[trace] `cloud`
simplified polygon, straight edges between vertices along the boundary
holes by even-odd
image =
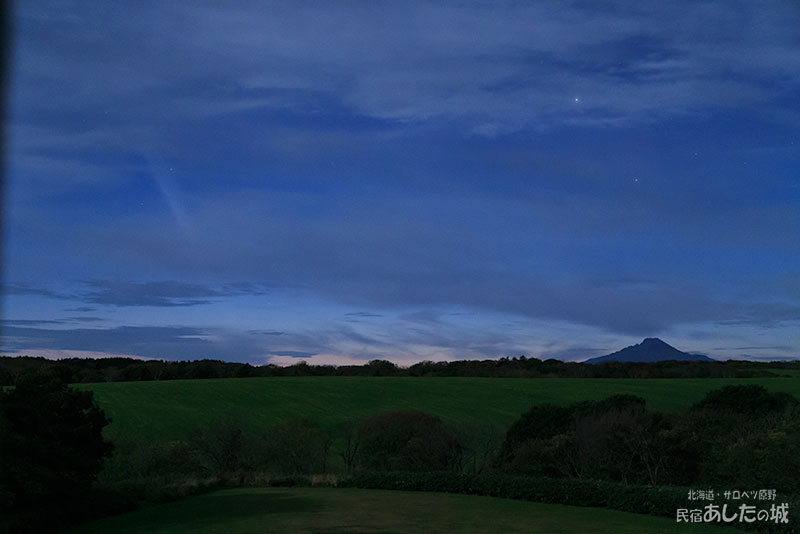
[[[67,317],[63,319],[55,320],[22,319],[6,319],[0,320],[1,324],[9,326],[22,326],[61,325],[66,325],[77,322],[102,322],[107,320],[106,318],[81,316],[79,317]]]
[[[26,284],[2,284],[0,287],[0,292],[6,295],[38,295],[56,299],[67,299],[74,298],[70,295],[45,288],[41,288],[31,287]]]
[[[277,351],[270,354],[270,362],[273,363],[292,361],[287,359],[292,358],[296,364],[298,359],[303,359],[312,358],[316,355],[314,352],[298,351]],[[354,361],[360,361],[355,359],[347,359]]]
[[[456,205],[443,197],[372,199],[369,206],[357,194],[341,201],[332,200],[312,222],[296,215],[307,199],[291,194],[250,192],[246,194],[217,195],[212,202],[201,202],[189,222],[206,240],[200,245],[186,241],[180,233],[157,220],[122,219],[87,239],[96,242],[109,241],[99,249],[108,251],[115,240],[136,243],[134,250],[148,251],[146,255],[111,252],[118,263],[150,271],[160,263],[201,278],[212,276],[221,269],[241,279],[269,280],[273,287],[298,286],[331,301],[375,310],[438,305],[507,312],[530,317],[572,321],[630,334],[653,335],[677,323],[707,320],[761,320],[780,311],[783,318],[792,311],[760,308],[744,314],[743,310],[752,300],[734,304],[724,277],[730,258],[727,252],[717,258],[702,238],[696,245],[704,248],[706,271],[718,265],[720,274],[709,278],[689,263],[675,266],[689,245],[683,239],[684,217],[664,211],[672,236],[664,226],[664,239],[656,239],[652,233],[662,227],[650,227],[640,236],[641,213],[618,213],[619,222],[601,219],[589,198],[570,200],[567,209],[558,204],[509,204],[504,200],[462,198]],[[218,292],[191,288],[161,296],[175,300],[208,300]],[[732,221],[712,231],[726,232],[739,223]],[[131,294],[151,286],[130,285]],[[531,228],[547,228],[547,233],[530,232]],[[252,224],[253,216],[263,223],[256,228]],[[503,215],[488,218],[485,212]],[[151,298],[149,289],[141,298]]]
[[[9,113],[8,280],[3,292],[18,311],[41,297],[87,304],[71,309],[89,313],[96,305],[121,317],[141,310],[199,316],[234,297],[269,294],[306,298],[343,307],[325,328],[309,333],[287,323],[258,335],[211,331],[161,339],[186,355],[202,343],[216,354],[262,358],[280,352],[387,354],[396,338],[414,355],[515,353],[529,345],[453,328],[444,318],[449,309],[582,325],[622,335],[649,335],[700,322],[757,328],[787,325],[797,313],[796,147],[789,142],[800,117],[792,98],[800,89],[800,57],[797,53],[798,9],[793,5],[703,2],[510,3],[360,4],[291,3],[262,6],[197,2],[190,6],[156,1],[103,7],[55,2],[19,4]],[[79,335],[120,351],[99,329]],[[403,327],[381,331],[372,327],[396,320]]]
[[[8,295],[40,295],[55,299],[79,301],[94,304],[121,307],[139,307],[143,306],[162,307],[184,307],[208,304],[227,297],[243,295],[263,295],[269,292],[269,288],[261,284],[243,282],[211,285],[195,284],[168,280],[140,282],[120,280],[90,280],[82,283],[87,289],[80,289],[71,294],[16,284],[4,286],[4,293]],[[81,306],[67,311],[92,311],[97,308],[89,306]],[[73,320],[87,321],[99,319],[87,317],[72,317]]]
[[[773,327],[783,323],[800,323],[800,305],[792,304],[784,302],[755,302],[740,304],[734,307],[729,317],[718,322],[723,325],[755,325],[765,327]]]
[[[30,326],[34,325],[57,324],[62,324],[65,322],[61,320],[27,320],[21,319],[13,320],[5,319],[0,321],[3,325],[14,326]]]
[[[243,295],[284,294],[292,288],[363,311],[346,313],[347,320],[356,321],[405,307],[459,306],[466,309],[510,313],[533,318],[568,321],[632,335],[656,335],[677,324],[705,321],[757,324],[790,320],[797,315],[797,304],[758,304],[783,298],[794,277],[787,275],[774,284],[741,283],[730,265],[743,264],[766,245],[789,257],[794,246],[793,231],[776,232],[774,207],[765,203],[740,212],[720,201],[704,212],[688,212],[667,196],[616,198],[616,206],[590,193],[558,193],[556,180],[537,183],[550,193],[529,198],[436,193],[383,196],[356,193],[326,198],[323,204],[316,195],[293,192],[249,190],[192,196],[186,222],[202,240],[191,240],[164,215],[138,214],[118,217],[102,226],[79,228],[63,244],[67,249],[91,243],[82,256],[85,261],[114,265],[118,280],[89,280],[84,288],[67,293],[13,285],[15,291],[117,307],[196,307]],[[165,280],[134,282],[139,273],[167,270],[189,280],[213,280],[220,274],[250,283],[194,283]],[[797,215],[781,215],[783,228],[800,227]],[[733,263],[728,243],[741,249]]]
[[[788,352],[793,350],[795,348],[788,345],[782,345],[772,346],[766,345],[768,346],[756,346],[724,347],[716,347],[712,350],[728,351],[739,350],[769,350],[786,351]]]
[[[752,361],[796,361],[800,360],[797,356],[787,356],[773,355],[767,356],[759,355],[755,355],[751,353],[741,353],[736,356],[736,360],[737,359]]]
[[[140,327],[126,326],[102,329],[54,329],[7,326],[2,331],[2,348],[9,352],[41,349],[54,350],[73,350],[121,354],[133,354],[144,357],[170,359],[199,359],[207,356],[210,344],[201,338],[195,337],[206,333],[202,329],[186,327]]]
[[[192,306],[211,303],[210,298],[223,296],[225,293],[206,286],[172,281],[141,282],[95,280],[87,283],[93,290],[82,294],[80,298],[85,302],[96,304],[119,306]]]
[[[102,322],[107,320],[107,318],[98,317],[84,316],[74,316],[65,318],[65,321],[70,322]]]
[[[42,351],[85,351],[107,354],[132,354],[141,357],[175,360],[209,358],[258,364],[273,363],[288,365],[303,359],[312,362],[335,363],[334,355],[355,362],[383,359],[405,365],[424,360],[485,359],[524,354],[530,357],[578,360],[609,353],[639,341],[637,333],[621,337],[604,328],[579,326],[575,322],[533,319],[507,313],[452,314],[447,307],[421,309],[416,313],[389,315],[356,326],[326,322],[285,330],[240,330],[235,328],[174,326],[125,326],[109,328],[77,328],[67,323],[52,324],[5,321],[0,351],[15,354],[38,354]],[[671,329],[666,339],[691,344],[697,339],[705,339],[705,349],[714,351],[717,358],[738,357],[740,351],[760,350],[763,357],[791,355],[792,344],[766,346],[740,345],[729,347],[716,347],[718,337],[683,336]],[[734,331],[731,340],[747,339]]]
[[[189,5],[147,3],[135,9],[117,4],[102,12],[82,6],[20,5],[20,38],[15,65],[26,93],[20,93],[20,105],[27,109],[55,108],[68,100],[76,110],[93,101],[93,108],[107,112],[95,119],[120,124],[124,108],[132,119],[145,114],[151,122],[170,124],[187,118],[207,119],[209,114],[234,115],[266,109],[312,114],[337,107],[358,115],[395,123],[453,123],[474,134],[491,135],[552,125],[578,123],[610,126],[734,106],[766,106],[798,86],[800,67],[795,42],[798,12],[791,4],[764,5],[666,2],[652,1],[633,7],[624,2],[608,2],[600,9],[578,2],[493,6],[477,3],[349,5],[309,3],[263,6],[196,3]],[[200,95],[188,93],[187,86],[202,87]],[[141,94],[149,95],[146,101],[132,99]]]
[[[110,328],[72,328],[58,321],[59,328],[47,328],[51,323],[46,321],[31,323],[23,321],[8,321],[3,327],[0,345],[2,352],[20,354],[41,351],[83,351],[107,354],[132,354],[141,357],[172,360],[219,359],[230,361],[243,361],[260,364],[265,363],[273,357],[306,358],[322,353],[342,353],[355,346],[359,346],[368,353],[374,348],[381,353],[387,352],[387,346],[377,340],[349,329],[326,329],[321,331],[289,333],[267,331],[267,336],[255,335],[251,332],[219,328],[206,328],[183,326],[122,326]],[[353,354],[355,359],[372,359],[371,354]]]
[[[275,336],[279,336],[286,335],[286,332],[282,331],[264,330],[251,330],[247,333],[253,335]]]

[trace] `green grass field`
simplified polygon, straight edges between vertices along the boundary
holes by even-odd
[[[465,534],[480,533],[523,533],[527,534],[558,533],[616,534],[621,532],[662,533],[729,533],[740,532],[731,528],[703,525],[678,524],[675,520],[601,509],[551,505],[487,497],[416,492],[326,488],[250,488],[224,490],[171,503],[153,506],[122,515],[93,522],[74,530],[71,534],[95,534],[110,532],[121,534],[147,533],[154,534],[193,533],[259,534],[278,533],[308,534],[409,533],[431,534],[441,532]]]
[[[182,438],[192,429],[223,417],[233,417],[254,428],[264,428],[285,419],[308,418],[324,426],[348,420],[360,420],[381,412],[403,409],[414,409],[438,415],[447,422],[492,423],[504,429],[534,404],[545,402],[568,404],[579,400],[598,399],[617,393],[629,393],[645,398],[650,409],[673,412],[683,409],[702,398],[706,392],[731,384],[761,384],[770,390],[788,392],[800,398],[800,378],[732,379],[525,379],[374,377],[281,377],[83,384],[76,387],[94,391],[99,404],[113,420],[106,431],[111,439],[131,437],[161,440]]]

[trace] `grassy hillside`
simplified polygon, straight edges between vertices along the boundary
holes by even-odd
[[[150,507],[119,516],[98,521],[75,530],[72,534],[88,534],[112,532],[120,534],[148,533],[167,534],[189,532],[196,534],[224,532],[231,534],[258,533],[414,533],[449,532],[462,534],[496,532],[511,533],[582,533],[593,534],[627,532],[670,533],[735,533],[739,530],[706,525],[678,524],[672,519],[639,515],[603,509],[551,505],[486,497],[415,492],[325,488],[249,488],[220,491],[176,502]]]
[[[181,438],[191,429],[221,417],[235,417],[250,426],[266,427],[281,420],[306,417],[326,426],[350,419],[360,420],[376,413],[400,409],[415,409],[438,415],[448,422],[491,422],[505,428],[532,405],[544,402],[566,404],[585,399],[598,399],[617,393],[630,393],[645,398],[651,409],[671,412],[680,410],[701,399],[707,391],[731,384],[758,383],[773,391],[786,391],[800,398],[800,378],[734,379],[533,379],[370,377],[292,377],[288,378],[253,378],[83,384],[76,387],[93,390],[100,405],[114,420],[106,430],[110,438],[131,437],[161,439]]]

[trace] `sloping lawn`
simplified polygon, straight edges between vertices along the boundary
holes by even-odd
[[[786,391],[800,398],[800,378],[717,379],[536,379],[373,377],[276,377],[272,378],[251,378],[81,384],[75,387],[94,391],[97,402],[113,420],[105,432],[110,439],[133,437],[158,440],[183,439],[191,429],[207,425],[217,418],[234,417],[246,427],[263,429],[287,419],[308,418],[325,427],[347,420],[362,420],[382,412],[413,409],[437,415],[449,423],[469,422],[494,424],[503,430],[533,405],[544,402],[568,404],[583,400],[597,400],[615,394],[628,393],[645,398],[649,409],[668,412],[680,411],[703,398],[708,391],[732,384],[761,384],[771,391]]]

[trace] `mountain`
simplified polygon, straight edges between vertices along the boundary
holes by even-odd
[[[610,361],[629,362],[654,362],[667,360],[688,361],[714,361],[713,359],[701,354],[695,354],[683,352],[676,349],[658,338],[646,338],[639,344],[627,347],[619,351],[603,356],[589,359],[582,363],[592,364]]]

